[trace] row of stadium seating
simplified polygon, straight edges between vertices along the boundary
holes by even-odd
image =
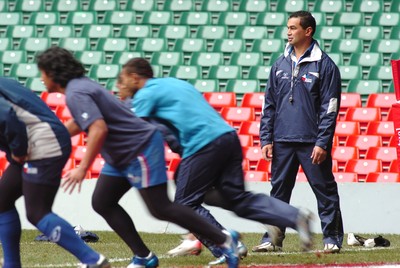
[[[352,1],[346,0],[261,0],[196,0],[192,1],[174,0],[167,1],[153,0],[66,0],[53,1],[47,0],[22,0],[18,1],[12,0],[2,0],[0,6],[0,11],[21,11],[26,12],[51,11],[65,12],[87,10],[101,11],[122,10],[132,10],[140,12],[156,10],[181,11],[186,11],[199,10],[213,12],[242,11],[252,13],[257,13],[269,11],[292,12],[299,10],[307,10],[330,13],[334,13],[342,11],[349,11],[371,13],[386,11],[396,12],[400,11],[400,5],[397,1],[383,0],[356,0]]]

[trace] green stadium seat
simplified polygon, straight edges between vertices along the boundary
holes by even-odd
[[[9,50],[13,48],[12,40],[9,38],[3,37],[5,38],[0,38],[0,51]]]
[[[360,12],[339,12],[334,14],[332,24],[334,26],[356,26],[363,25],[364,23],[364,14]]]
[[[173,24],[173,13],[169,11],[147,11],[143,13],[143,17],[141,23],[142,24],[152,25],[153,27],[157,25],[169,25]]]
[[[142,58],[144,57],[144,53],[143,52],[133,51],[135,52],[127,51],[118,51],[116,52],[115,52],[113,57],[112,60],[112,64],[117,64],[122,65],[126,63],[129,60],[133,58]]]
[[[128,0],[126,6],[126,10],[131,10],[141,12],[149,11],[153,11],[158,10],[157,5],[157,0]]]
[[[345,39],[345,34],[344,27],[340,26],[323,26],[318,28],[317,29],[315,35],[314,33],[314,38],[318,39],[327,40]]]
[[[118,2],[120,1],[112,0],[91,0],[90,2],[89,0],[89,5],[88,9],[92,11],[100,12],[105,11],[112,11],[117,10],[119,9]]]
[[[3,0],[5,1],[0,1],[0,12],[7,12],[8,10],[8,5],[9,5],[7,1],[8,0]]]
[[[13,25],[22,25],[23,23],[23,16],[22,12],[0,12],[0,27],[3,28],[4,26]]]
[[[43,51],[50,47],[51,45],[51,40],[48,38],[42,38],[33,37],[29,38],[25,38],[21,40],[20,48],[28,52],[38,52]]]
[[[318,12],[331,13],[335,13],[342,12],[346,11],[346,5],[345,0],[318,0],[320,1],[315,1],[314,10],[314,11]]]
[[[18,64],[14,64],[11,66],[10,75],[12,77],[16,77],[20,79],[25,79],[31,77],[39,77],[40,75],[40,73],[36,63],[16,63]]]
[[[58,39],[63,38],[74,37],[75,35],[74,27],[71,25],[46,25],[44,28],[44,36],[48,37],[52,39]]]
[[[369,41],[377,39],[382,39],[383,37],[383,31],[381,27],[379,26],[355,26],[351,35],[351,38],[356,39],[367,40]]]
[[[130,24],[132,25],[136,23],[136,19],[135,12],[131,11],[106,11],[104,15],[103,23],[105,24],[118,25]]]
[[[33,12],[30,17],[29,24],[34,25],[55,25],[60,24],[60,20],[59,13],[57,12]]]
[[[274,28],[276,29],[275,30],[273,36],[274,39],[278,39],[287,40],[287,30],[288,32],[287,26],[279,26]]]
[[[31,12],[36,12],[45,11],[45,0],[34,0],[36,1],[28,0],[21,0],[19,1],[15,1],[15,4],[14,11]]]
[[[234,35],[234,38],[244,39],[246,40],[263,39],[268,37],[268,35],[267,28],[264,26],[239,26],[236,31]]]
[[[214,41],[212,49],[215,52],[231,53],[234,52],[242,52],[246,50],[245,43],[242,39],[218,39]]]
[[[103,80],[116,78],[119,74],[120,70],[120,66],[116,64],[98,64],[96,65],[92,65],[90,68],[89,73],[89,77],[90,77],[97,80]]]
[[[331,21],[332,19],[331,17],[328,23],[326,13],[322,12],[312,12],[312,16],[314,17],[316,21],[316,25],[318,25],[318,27],[322,26],[331,25]]]
[[[76,11],[74,12],[70,12],[67,14],[66,21],[67,24],[74,25],[94,24],[97,24],[97,17],[96,12],[90,11]]]
[[[218,92],[219,90],[219,84],[217,79],[193,79],[195,80],[191,80],[187,81],[189,82],[197,89],[201,92]]]
[[[232,4],[230,0],[203,0],[201,5],[201,9],[202,11],[215,12],[227,12],[232,10]]]
[[[362,79],[362,70],[361,66],[345,65],[339,65],[338,67],[341,75],[341,79],[344,80],[351,80],[355,79],[359,80]]]
[[[4,69],[3,64],[0,64],[0,75],[2,76],[6,75],[4,73]]]
[[[172,66],[171,70],[170,71],[169,76],[178,78],[179,79],[187,80],[194,79],[201,79],[201,73],[200,66],[195,66],[191,65],[185,66],[181,65],[179,66]]]
[[[239,11],[253,13],[261,13],[269,11],[270,5],[270,0],[241,0],[239,4]]]
[[[165,1],[163,6],[163,10],[177,12],[191,11],[195,10],[195,2],[193,1],[172,0],[171,0],[167,1]]]
[[[136,40],[136,39],[141,38],[145,38],[152,37],[152,29],[151,25],[122,25],[120,32],[119,37],[123,37]]]
[[[104,64],[106,63],[106,59],[105,52],[103,51],[95,51],[91,50],[89,51],[79,51],[75,52],[75,57],[83,64],[87,66],[100,64]]]
[[[277,10],[275,11],[282,12],[288,12],[290,13],[301,10],[308,10],[308,1],[306,0],[277,0]]]
[[[383,59],[381,53],[373,52],[370,53],[366,52],[363,52],[359,53],[353,53],[350,58],[350,65],[358,65],[362,66],[367,67],[378,65],[383,65]]]
[[[1,53],[1,63],[5,65],[9,65],[17,63],[26,63],[27,61],[27,55],[26,51],[14,50],[6,50]]]
[[[383,11],[383,2],[380,0],[356,0],[352,1],[353,4],[351,9],[354,13],[355,12],[374,13]]]
[[[178,39],[187,38],[190,36],[189,27],[185,25],[164,25],[159,27],[158,37],[162,38],[173,39]]]
[[[377,93],[381,93],[383,92],[382,88],[382,84],[380,80],[351,80],[347,88],[346,92],[351,93],[358,93],[361,95],[367,96],[370,94]]]
[[[258,92],[260,89],[258,80],[249,80],[237,79],[227,80],[226,91],[229,92],[233,92],[237,94],[242,95],[246,93]]]
[[[388,26],[393,27],[391,26],[396,26],[400,24],[400,15],[397,11],[397,13],[392,12],[390,13],[383,13],[377,12],[379,13],[374,13],[372,16],[371,25],[376,26],[384,26],[382,27]]]
[[[222,65],[223,63],[223,54],[219,52],[194,52],[190,60],[189,65],[197,65],[199,66],[206,67],[218,65]]]
[[[194,38],[186,38],[182,39],[178,39],[175,41],[174,50],[174,51],[191,52],[198,52],[205,51],[207,50],[206,43],[204,39]]]
[[[167,51],[167,42],[165,39],[161,38],[141,38],[143,39],[139,39],[136,45],[136,50],[139,51],[150,52],[163,51]]]
[[[255,52],[236,52],[232,53],[231,59],[229,63],[231,65],[236,65],[246,67],[252,66],[263,65],[263,57],[261,53]]]
[[[250,20],[249,15],[247,12],[241,12],[229,11],[227,12],[223,12],[219,15],[218,19],[217,24],[221,25],[234,26],[248,25],[250,24]]]
[[[90,48],[90,42],[88,38],[66,37],[68,38],[62,38],[59,43],[59,46],[68,50],[73,51],[80,51],[89,50]]]
[[[394,39],[378,39],[376,40],[372,40],[370,47],[370,52],[389,53],[396,53],[400,51],[400,40]]]
[[[285,45],[284,41],[281,39],[257,39],[253,41],[253,42],[251,51],[255,52],[270,53],[279,52],[283,52]]]
[[[330,53],[327,53],[329,57],[333,60],[336,65],[343,65],[343,54],[341,53],[334,53],[328,52]]]
[[[182,65],[183,63],[183,53],[181,52],[168,52],[162,51],[164,52],[154,52],[151,59],[150,63],[154,65],[167,66]]]
[[[84,26],[83,24],[81,36],[84,37],[96,39],[101,38],[105,38],[112,37],[113,35],[113,29],[112,25],[94,24],[85,24]]]
[[[155,77],[163,77],[162,72],[162,66],[156,65],[152,65],[153,75]]]
[[[287,22],[288,17],[286,12],[263,12],[257,14],[255,25],[262,26],[269,26],[273,27],[285,25]]]
[[[372,66],[369,72],[368,79],[371,80],[384,80],[391,81],[393,78],[392,74],[392,70],[391,66]]]
[[[207,25],[211,24],[211,16],[209,12],[200,12],[192,11],[190,12],[182,12],[179,22],[180,25],[188,25],[192,26]]]
[[[97,50],[102,51],[110,52],[121,51],[128,51],[129,49],[129,40],[125,38],[100,38],[98,41],[96,48]]]
[[[60,0],[56,1],[52,1],[51,11],[66,12],[73,12],[81,10],[80,1],[81,0]]]
[[[33,25],[11,25],[7,27],[6,33],[6,37],[17,39],[23,38],[34,37],[36,36],[37,31],[35,26]]]
[[[391,1],[390,12],[392,12],[396,13],[400,12],[400,2],[396,1]]]
[[[255,79],[265,82],[269,79],[271,68],[270,66],[252,66],[251,68],[250,66],[248,77],[250,79]]]
[[[47,90],[45,86],[40,77],[30,77],[32,78],[27,78],[25,83],[26,87],[27,87],[35,92],[43,92]]]
[[[211,40],[220,39],[226,38],[228,34],[226,26],[218,25],[204,25],[198,27],[198,30],[195,36],[197,38],[202,38]]]
[[[337,40],[332,40],[330,51],[330,52],[337,53],[358,53],[363,52],[363,40],[357,39],[339,39]]]
[[[225,80],[232,79],[240,79],[242,76],[242,71],[240,66],[234,65],[221,65],[219,66],[211,66],[208,74],[208,78],[211,79],[221,79]]]

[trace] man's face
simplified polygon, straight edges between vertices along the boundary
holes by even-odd
[[[137,83],[137,82],[134,75],[132,74],[127,73],[125,69],[123,69],[119,76],[119,78],[116,85],[119,90],[119,95],[121,99],[125,99],[129,97],[133,97],[133,94],[138,90]]]
[[[56,92],[58,88],[58,85],[54,83],[52,79],[48,76],[46,72],[42,70],[40,70],[41,72],[41,79],[44,84],[46,88],[49,93]]]
[[[306,40],[308,40],[311,35],[312,30],[311,27],[306,28],[308,29],[303,29],[301,25],[300,24],[300,18],[290,18],[288,21],[287,26],[288,30],[287,33],[289,45],[290,44],[294,46],[298,45],[302,45]]]

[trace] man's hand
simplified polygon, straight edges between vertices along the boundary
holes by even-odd
[[[69,171],[65,174],[63,178],[62,187],[64,188],[64,192],[67,192],[70,188],[69,194],[71,194],[74,190],[77,184],[78,186],[78,194],[81,190],[81,185],[84,178],[86,174],[86,170],[78,167],[74,169]]]
[[[268,144],[263,147],[262,148],[262,155],[265,160],[270,161],[272,160],[273,154],[273,144]]]
[[[322,148],[318,146],[315,146],[314,148],[311,156],[312,160],[312,164],[320,164],[324,161],[325,161],[327,155],[327,151]]]
[[[16,156],[13,154],[11,155],[13,160],[20,164],[24,164],[27,157],[27,155],[21,156]]]

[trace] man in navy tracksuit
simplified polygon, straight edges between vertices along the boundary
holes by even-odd
[[[299,167],[301,164],[318,202],[318,209],[323,235],[324,251],[338,254],[342,245],[343,237],[343,227],[337,186],[332,171],[332,163],[331,152],[336,120],[340,106],[341,80],[339,71],[336,65],[320,48],[318,44],[312,37],[315,31],[316,25],[315,20],[309,12],[299,11],[290,15],[288,22],[288,42],[284,54],[278,58],[271,70],[265,94],[265,101],[261,120],[260,133],[261,144],[263,157],[268,161],[272,160],[271,196],[289,203]],[[265,233],[260,245],[252,249],[256,252],[275,251],[281,249],[285,230],[281,228],[280,240],[274,244]]]

